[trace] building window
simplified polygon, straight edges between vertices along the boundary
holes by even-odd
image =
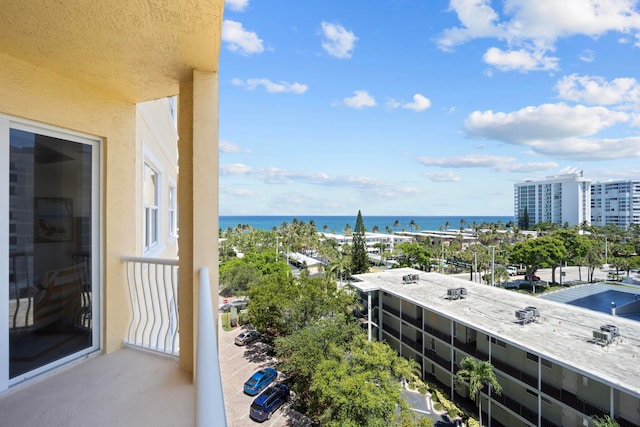
[[[169,236],[173,238],[177,237],[177,219],[176,212],[177,214],[176,193],[176,187],[170,184],[168,194],[168,208]]]
[[[158,244],[159,217],[158,213],[159,199],[159,174],[150,164],[144,163],[144,184],[143,188],[144,212],[144,248],[145,252],[150,250]]]
[[[526,353],[527,359],[531,360],[535,362],[538,362],[538,356],[529,352]]]
[[[543,358],[541,360],[541,364],[547,368],[551,369],[553,367],[552,362],[549,361]]]

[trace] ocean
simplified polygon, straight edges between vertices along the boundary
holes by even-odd
[[[482,223],[496,223],[500,221],[504,224],[514,220],[514,216],[467,216],[463,215],[457,216],[362,216],[366,229],[370,231],[374,226],[378,226],[381,232],[385,232],[387,225],[394,231],[404,230],[409,231],[416,230],[408,225],[413,221],[419,226],[419,230],[438,230],[448,222],[450,229],[460,229],[462,219],[465,228],[470,228],[474,222],[478,225]],[[319,231],[342,233],[348,223],[353,230],[356,220],[356,216],[332,216],[310,215],[302,215],[298,216],[219,216],[219,227],[223,230],[230,228],[234,229],[239,225],[248,225],[256,229],[269,230],[279,226],[285,222],[290,223],[295,219],[309,223],[312,219]],[[400,225],[394,229],[393,225],[397,220]]]

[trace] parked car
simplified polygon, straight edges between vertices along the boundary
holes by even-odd
[[[241,346],[245,345],[259,338],[260,335],[258,331],[252,330],[253,331],[244,332],[235,337],[235,344]]]
[[[530,275],[526,275],[525,278],[525,280],[534,281],[539,281],[540,279],[540,277],[535,275],[529,276]]]
[[[258,371],[253,374],[244,384],[244,392],[249,395],[253,396],[258,394],[263,390],[277,378],[277,373],[276,369],[270,367]]]
[[[518,271],[516,267],[511,266],[507,266],[506,268],[508,273],[510,276],[514,276],[518,274]]]
[[[250,407],[250,418],[256,421],[261,422],[270,419],[274,412],[288,400],[290,395],[289,387],[284,384],[275,384],[267,389],[254,400]]]

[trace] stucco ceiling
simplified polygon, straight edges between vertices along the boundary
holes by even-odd
[[[81,82],[95,86],[118,97],[138,102],[177,94],[179,81],[190,79],[192,69],[217,72],[224,0],[2,0],[0,11],[0,51],[6,54]]]

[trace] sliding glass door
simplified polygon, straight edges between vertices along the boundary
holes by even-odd
[[[8,315],[8,330],[0,336],[7,345],[2,347],[4,363],[8,386],[97,349],[99,344],[98,281],[98,258],[99,141],[76,134],[0,117],[0,153],[8,156],[0,168],[4,182],[8,184],[8,193],[1,202],[0,226],[7,232],[0,255],[6,257],[0,268],[0,301]]]

